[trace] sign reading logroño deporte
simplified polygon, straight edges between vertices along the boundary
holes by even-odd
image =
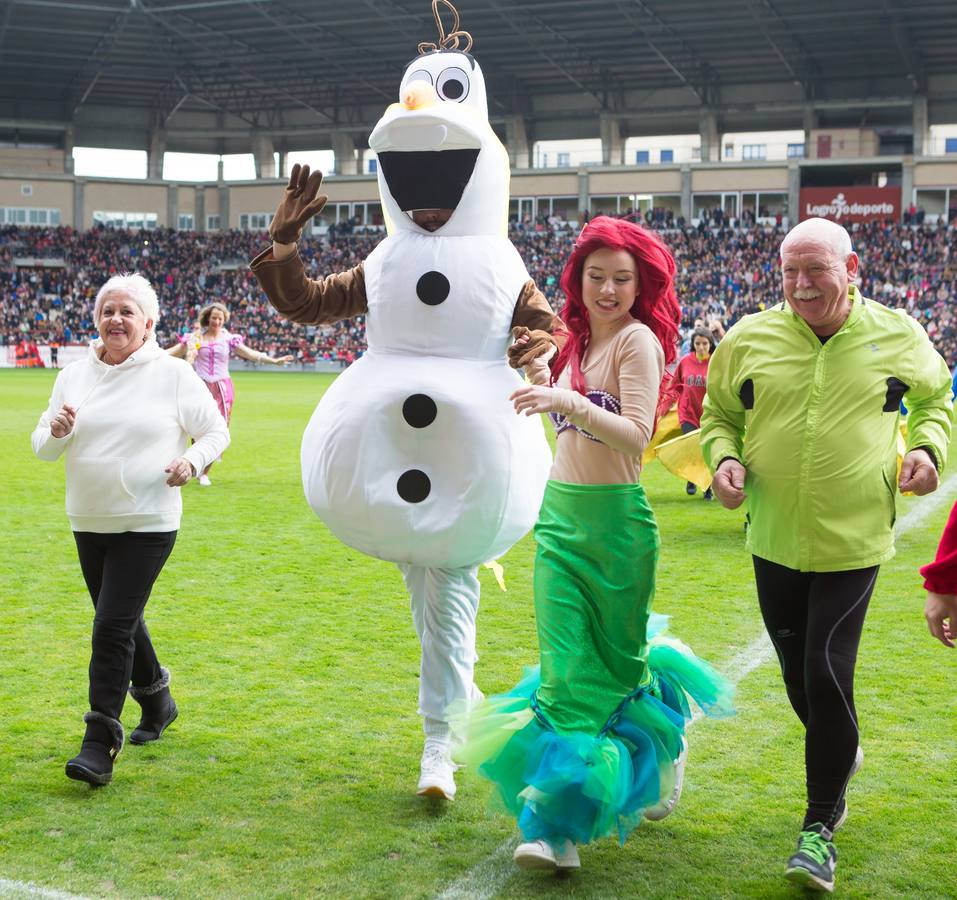
[[[820,217],[843,223],[891,219],[897,221],[901,215],[901,187],[828,187],[802,188],[800,192],[800,219]]]

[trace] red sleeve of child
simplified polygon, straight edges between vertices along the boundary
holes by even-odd
[[[925,578],[924,588],[935,593],[948,595],[957,594],[957,503],[955,503],[943,532],[934,561],[921,568],[920,573]]]

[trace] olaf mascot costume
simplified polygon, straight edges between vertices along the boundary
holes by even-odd
[[[507,154],[489,124],[483,72],[468,52],[442,48],[466,33],[455,30],[446,38],[433,3],[441,44],[420,46],[420,56],[407,66],[400,88],[401,102],[390,105],[371,133],[370,145],[379,158],[378,180],[388,235],[358,267],[317,280],[308,279],[294,245],[302,225],[322,208],[321,173],[295,168],[269,232],[275,243],[250,264],[276,310],[293,321],[322,325],[365,313],[369,351],[342,373],[323,396],[304,434],[301,455],[304,489],[311,507],[341,541],[372,556],[398,563],[410,595],[413,621],[421,646],[419,705],[426,736],[417,793],[452,800],[455,794],[449,716],[482,697],[473,682],[479,565],[504,553],[534,526],[552,459],[539,417],[515,416],[507,397],[523,382],[505,360],[513,327],[537,337],[541,354],[553,350],[550,332],[563,330],[506,235],[509,171]],[[415,210],[442,214],[445,223],[433,231],[417,223]]]

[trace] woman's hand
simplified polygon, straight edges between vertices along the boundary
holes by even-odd
[[[50,428],[52,436],[59,439],[65,437],[71,433],[74,427],[76,414],[76,409],[70,405],[64,404],[51,421]]]
[[[957,596],[928,592],[924,613],[931,634],[946,647],[954,648],[957,640]]]
[[[169,476],[166,481],[166,484],[171,487],[184,485],[196,475],[196,471],[188,460],[182,457],[173,460],[164,470]]]
[[[508,364],[513,368],[525,368],[532,362],[543,357],[546,362],[553,356],[557,349],[548,332],[543,330],[536,330],[532,331],[523,326],[515,326],[512,331],[514,341],[507,349]]]
[[[555,412],[561,412],[556,391],[552,388],[538,385],[525,385],[511,394],[509,398],[513,403],[516,414],[524,414],[528,416],[542,413]]]

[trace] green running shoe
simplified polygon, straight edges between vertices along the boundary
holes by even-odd
[[[819,823],[814,823],[800,833],[798,843],[797,852],[791,856],[787,864],[785,876],[788,880],[815,891],[832,892],[834,888],[837,851],[831,839],[832,835]]]

